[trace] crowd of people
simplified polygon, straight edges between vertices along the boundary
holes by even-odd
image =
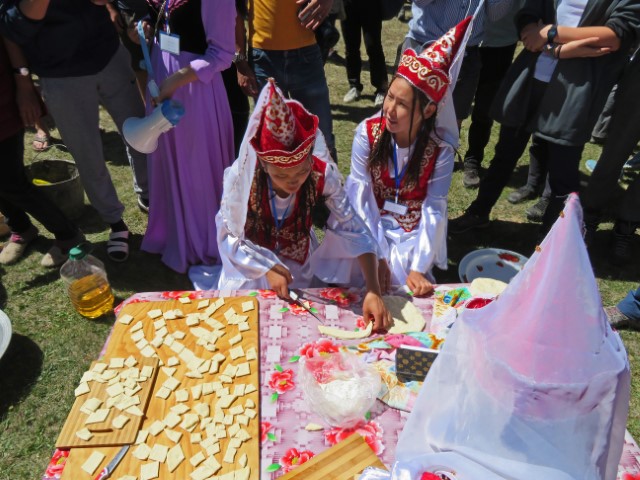
[[[52,267],[62,264],[70,247],[85,239],[81,231],[26,178],[23,161],[25,128],[39,128],[36,148],[45,147],[40,118],[50,113],[76,164],[88,199],[110,230],[106,254],[114,262],[126,262],[131,247],[129,230],[123,219],[124,210],[105,164],[99,128],[99,106],[105,107],[121,133],[126,118],[144,116],[169,99],[182,103],[185,113],[177,126],[160,136],[158,148],[147,157],[125,143],[139,208],[150,215],[141,249],[158,255],[169,268],[197,279],[212,278],[209,288],[272,288],[286,299],[290,288],[325,283],[367,287],[363,308],[381,329],[390,321],[380,297],[391,285],[405,285],[418,297],[433,291],[433,267],[447,268],[447,238],[489,226],[489,215],[528,144],[530,165],[528,183],[508,196],[514,204],[544,193],[530,216],[541,221],[540,237],[546,233],[560,213],[568,194],[580,190],[579,169],[582,153],[609,97],[607,140],[583,198],[587,245],[604,217],[622,169],[640,139],[636,90],[640,62],[633,54],[640,41],[640,0],[412,0],[407,36],[399,48],[390,79],[382,46],[383,0],[218,0],[0,0],[0,208],[11,234],[0,254],[0,265],[18,261],[38,233],[30,214],[56,237],[41,264]],[[344,182],[335,165],[347,152],[337,152],[324,63],[337,38],[336,20],[340,19],[346,51],[346,103],[364,101],[360,47],[363,36],[378,113],[360,122],[354,136],[348,178]],[[616,212],[611,260],[622,264],[632,259],[631,240],[640,221],[640,180],[634,180]],[[477,197],[460,218],[448,219],[448,200],[462,120],[471,117],[462,186],[478,189]],[[494,120],[500,124],[498,143],[484,176],[481,167]],[[314,226],[326,231],[321,243],[315,236]],[[518,39],[523,45],[514,61]]]

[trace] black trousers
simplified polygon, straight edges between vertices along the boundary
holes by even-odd
[[[508,182],[519,159],[522,155],[532,134],[522,126],[510,126],[502,125],[495,150],[495,154],[485,175],[480,184],[477,198],[469,207],[467,211],[476,215],[488,216]],[[551,142],[534,134],[534,152],[541,164],[548,169],[551,191],[553,198],[563,198],[570,193],[579,191],[579,165],[584,145],[568,146]],[[529,105],[522,108],[528,108],[530,112],[535,112],[537,99],[542,97],[546,84],[534,80],[534,86]]]
[[[35,218],[60,241],[70,240],[77,235],[78,229],[65,215],[60,209],[56,206],[28,180],[25,172],[23,159],[24,149],[24,132],[21,132],[0,142],[0,210],[7,219],[7,223],[13,232],[22,233],[28,230],[32,224],[27,212]]]
[[[226,91],[232,116],[233,127],[234,131],[234,147],[235,157],[237,158],[240,146],[244,136],[248,122],[250,110],[249,100],[238,84],[237,75],[237,69],[233,63],[230,67],[222,71],[222,76]]]
[[[477,88],[475,94],[474,103],[468,135],[468,147],[464,160],[466,165],[479,168],[483,160],[485,148],[489,142],[493,121],[489,114],[489,110],[506,72],[511,64],[515,50],[516,44],[500,47],[479,47],[481,66]]]
[[[379,1],[361,0],[344,0],[346,19],[341,21],[341,27],[346,49],[346,67],[349,86],[362,90],[363,86],[360,80],[362,61],[360,53],[361,36],[364,37],[365,48],[369,59],[371,84],[375,87],[377,92],[385,92],[388,84],[385,58],[382,46],[382,16]]]

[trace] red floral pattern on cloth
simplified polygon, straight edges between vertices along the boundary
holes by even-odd
[[[304,345],[300,348],[300,355],[307,358],[311,358],[338,352],[341,347],[329,339],[324,338],[312,343],[308,343]]]
[[[360,434],[376,455],[379,455],[383,453],[385,449],[383,442],[383,430],[380,424],[372,420],[365,424],[355,428],[345,429],[339,427],[335,427],[325,430],[324,434],[326,442],[331,446],[332,446],[341,441],[356,433]]]
[[[57,479],[61,478],[63,470],[70,452],[68,450],[64,450],[56,449],[53,456],[50,461],[48,466],[45,472],[45,478],[53,479]]]
[[[301,306],[297,304],[291,302],[288,306],[290,312],[295,315],[298,316],[310,315],[308,311]],[[310,309],[312,308],[312,302],[308,301],[304,301],[307,307]]]
[[[428,144],[421,162],[417,185],[408,184],[406,177],[401,180],[399,192],[399,202],[408,207],[405,216],[382,209],[386,200],[394,199],[396,191],[395,178],[391,178],[388,164],[384,169],[376,165],[371,168],[372,185],[377,205],[380,210],[381,215],[391,215],[407,233],[411,231],[420,223],[422,215],[422,205],[427,195],[428,189],[428,183],[433,173],[440,149],[432,139]],[[371,118],[366,121],[367,132],[370,148],[377,142],[385,127],[385,119],[377,116]]]
[[[620,480],[640,480],[640,473],[638,474],[636,474],[624,473],[621,478]]]
[[[295,448],[291,448],[287,450],[280,460],[280,464],[282,467],[282,472],[285,473],[290,471],[301,464],[305,463],[313,457],[314,457],[314,453],[308,450],[302,450],[300,451]]]
[[[266,290],[260,289],[259,288],[258,293],[261,298],[270,299],[278,298],[277,297],[277,293],[273,290]]]
[[[275,391],[279,394],[282,394],[295,388],[296,384],[293,380],[294,374],[293,370],[289,369],[286,370],[273,372],[268,383],[270,388]]]
[[[162,293],[162,297],[164,298],[177,300],[181,298],[188,298],[192,300],[200,297],[199,292],[193,291],[167,291]]]
[[[361,330],[365,330],[368,326],[368,323],[363,320],[365,319],[361,316],[357,318],[356,323],[356,327]]]
[[[322,297],[333,301],[340,307],[346,307],[350,305],[359,301],[360,297],[346,289],[337,287],[333,287],[329,288],[321,289],[319,293]]]
[[[268,435],[273,427],[271,423],[265,421],[260,423],[261,442],[262,444],[266,442],[269,438],[268,439]]]

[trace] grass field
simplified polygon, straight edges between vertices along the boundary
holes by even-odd
[[[50,235],[41,229],[46,238],[39,239],[21,262],[13,266],[0,268],[0,306],[12,319],[14,334],[9,349],[0,362],[0,480],[36,479],[41,476],[53,450],[54,443],[73,401],[73,391],[82,373],[98,355],[114,320],[112,316],[91,322],[76,314],[67,298],[58,270],[45,270],[39,266],[40,257],[50,246]],[[118,302],[137,292],[191,288],[188,279],[167,269],[156,256],[140,252],[137,248],[145,231],[146,217],[137,209],[131,183],[131,174],[120,139],[110,118],[103,114],[102,121],[105,155],[121,199],[127,207],[124,218],[134,233],[134,247],[129,261],[121,266],[105,260],[105,247],[108,231],[89,205],[79,221],[81,227],[95,246],[94,254],[104,261]],[[439,283],[458,282],[457,266],[460,259],[471,250],[488,246],[511,249],[529,255],[533,249],[537,226],[526,221],[523,212],[532,202],[513,206],[505,200],[507,194],[524,183],[527,170],[525,157],[492,214],[494,221],[487,231],[454,238],[449,243],[449,269],[435,272]],[[373,113],[373,88],[368,83],[368,73],[363,73],[364,95],[359,102],[343,106],[342,98],[348,89],[344,67],[339,58],[326,66],[332,105],[340,168],[347,174],[353,131],[359,121]],[[614,304],[640,282],[638,254],[632,263],[621,268],[610,266],[606,260],[608,236],[612,224],[604,224],[591,254],[604,305]],[[640,379],[638,375],[640,333],[622,332],[632,365],[632,400],[628,428],[636,437],[640,437]],[[460,171],[454,173],[449,204],[451,218],[460,215],[475,196],[475,192],[463,189]],[[406,32],[406,24],[393,20],[384,24],[385,51],[388,65],[392,65],[397,47]],[[583,158],[598,158],[600,147],[587,144]],[[54,149],[38,158],[70,158]],[[26,161],[31,162],[34,156],[29,146],[33,137],[29,134],[26,140]],[[495,126],[491,141],[485,157],[490,158],[497,131]],[[465,150],[467,122],[462,128],[461,153]],[[344,48],[341,42],[337,50],[343,54]],[[637,252],[640,247],[636,238],[634,246]]]

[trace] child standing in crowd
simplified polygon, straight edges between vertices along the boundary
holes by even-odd
[[[383,288],[390,284],[405,284],[418,296],[429,294],[433,290],[431,269],[435,265],[446,270],[447,262],[446,237],[447,215],[447,198],[454,162],[454,146],[440,139],[436,130],[436,113],[452,81],[449,71],[460,47],[464,50],[464,36],[472,17],[468,17],[419,55],[409,48],[405,51],[384,101],[382,111],[359,124],[353,144],[351,170],[346,186],[349,198],[357,212],[373,233],[383,254],[379,264],[380,280]],[[457,136],[457,125],[450,120],[448,129]],[[440,131],[447,127],[444,119]]]
[[[330,157],[323,137],[318,128],[318,118],[293,99],[286,102],[271,78],[257,101],[238,159],[225,175],[224,195],[220,211],[216,217],[219,246],[223,267],[219,283],[220,289],[272,288],[283,298],[289,298],[289,287],[310,287],[315,277],[325,282],[338,283],[349,276],[356,257],[366,281],[367,293],[363,302],[364,318],[373,317],[376,329],[389,327],[391,317],[383,304],[377,274],[377,246],[367,226],[353,211],[342,187],[337,169]],[[320,247],[312,228],[313,219],[325,205],[331,214],[328,220],[325,239]]]
[[[185,273],[189,265],[213,264],[219,261],[215,225],[212,221],[218,209],[222,191],[223,170],[232,163],[234,157],[232,120],[226,93],[220,72],[231,65],[234,54],[234,38],[236,11],[234,0],[212,1],[204,0],[150,0],[152,17],[147,29],[153,36],[152,64],[156,82],[160,88],[159,98],[147,99],[147,111],[153,110],[155,104],[171,97],[185,106],[185,114],[176,127],[161,136],[158,149],[149,156],[150,196],[151,207],[147,231],[142,244],[142,250],[162,254],[162,261],[175,271]]]

